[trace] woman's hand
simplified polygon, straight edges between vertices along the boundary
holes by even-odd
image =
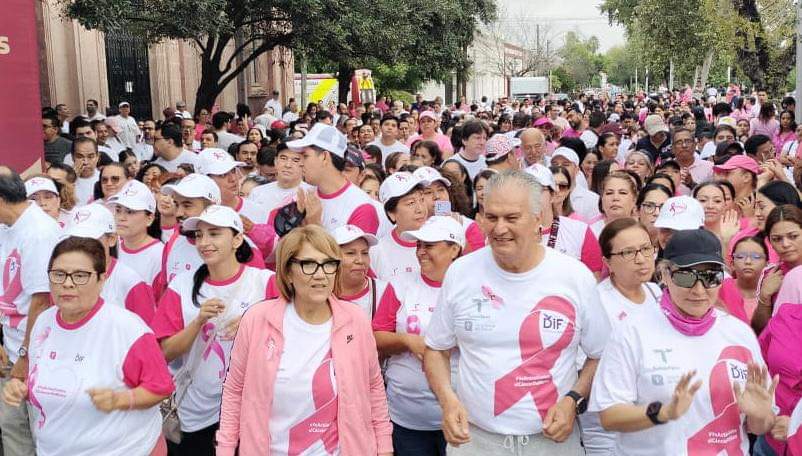
[[[690,382],[696,374],[696,370],[683,374],[676,386],[671,400],[667,406],[661,409],[661,413],[666,415],[660,418],[665,422],[676,420],[685,414],[689,408],[693,400],[695,394],[702,385],[702,380],[697,381],[691,385]]]
[[[254,223],[248,218],[240,214],[240,218],[243,224],[243,229],[246,234],[250,232],[253,227]]]
[[[225,311],[226,305],[218,298],[213,298],[201,303],[200,310],[195,320],[201,326],[206,323],[210,319],[215,317]]]
[[[5,384],[3,391],[3,401],[10,406],[17,407],[28,397],[28,389],[25,383],[16,378],[13,378]]]
[[[743,217],[752,217],[754,214],[754,194],[752,193],[745,197],[740,198],[736,200],[736,205],[740,210]]]
[[[426,347],[425,344],[424,339],[422,336],[411,334],[405,334],[405,343],[408,349],[419,361],[423,361],[423,355]]]
[[[322,219],[322,205],[314,189],[306,191],[299,188],[297,195],[296,203],[299,211],[305,214],[303,225],[320,224]]]
[[[96,409],[105,413],[109,413],[115,410],[115,391],[109,388],[91,388],[86,391],[89,395],[92,402]]]
[[[733,236],[739,231],[740,223],[737,210],[731,209],[725,212],[721,218],[720,227],[722,242],[724,246],[728,245]]]
[[[771,298],[778,292],[782,284],[784,274],[779,268],[775,268],[775,270],[765,275],[762,282],[759,298],[764,302],[769,303],[771,302]]]
[[[778,416],[775,420],[774,424],[770,432],[772,437],[777,440],[782,441],[787,440],[788,434],[788,429],[790,420],[790,416]]]
[[[225,326],[220,334],[220,340],[233,340],[238,330],[239,325],[241,320],[241,316],[228,322]]]
[[[733,389],[739,408],[747,417],[764,418],[773,416],[772,408],[774,395],[779,380],[779,376],[775,376],[769,383],[768,379],[768,371],[766,367],[761,367],[754,363],[750,362],[747,367],[747,380],[742,391],[741,386],[738,382],[733,384]]]

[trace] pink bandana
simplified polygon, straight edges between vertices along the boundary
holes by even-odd
[[[712,306],[702,317],[698,318],[683,315],[677,308],[671,299],[670,293],[667,288],[663,294],[660,304],[662,310],[673,327],[682,334],[688,336],[700,336],[705,334],[713,325],[715,321],[715,317],[714,310]]]

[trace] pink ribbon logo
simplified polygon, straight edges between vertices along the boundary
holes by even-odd
[[[226,360],[225,353],[222,346],[218,341],[215,332],[215,324],[207,322],[202,328],[201,337],[202,341],[207,344],[206,348],[202,355],[203,360],[206,361],[212,351],[217,355],[221,362],[222,366],[219,372],[219,378],[222,379],[225,377],[226,367]],[[210,338],[213,340],[209,343]]]
[[[406,333],[411,334],[420,335],[421,330],[420,323],[418,316],[414,315],[409,315],[407,318],[407,324]]]
[[[743,346],[728,346],[723,349],[711,372],[709,379],[709,394],[713,412],[715,418],[690,438],[687,445],[688,453],[695,455],[717,455],[723,451],[730,456],[743,454],[741,448],[741,421],[740,412],[730,383],[728,360],[739,361],[745,364],[752,360],[751,352]],[[746,373],[735,367],[737,376],[746,377]]]
[[[42,429],[46,421],[46,415],[44,410],[41,404],[34,393],[38,377],[38,364],[39,363],[35,364],[28,377],[28,393],[31,404],[38,410],[40,414],[40,418],[37,424],[39,429]]]
[[[494,407],[494,416],[500,415],[519,401],[529,392],[541,417],[544,420],[549,408],[557,402],[559,396],[550,371],[554,366],[561,353],[570,343],[573,338],[575,330],[574,326],[576,317],[575,310],[571,303],[560,297],[550,296],[542,299],[525,318],[519,330],[519,342],[522,364],[495,382]],[[564,326],[564,330],[558,339],[548,347],[543,346],[541,334],[541,315],[543,318],[542,329],[557,330]],[[555,312],[565,317],[568,321],[543,313],[545,311]]]
[[[481,285],[481,291],[485,298],[487,298],[491,303],[494,309],[500,309],[504,304],[503,298],[496,294],[490,287],[486,285]]]
[[[301,454],[318,440],[321,440],[327,453],[332,455],[338,447],[337,414],[338,399],[332,381],[333,361],[330,350],[313,375],[312,389],[313,401],[316,409],[313,414],[290,428],[288,455],[293,456]]]
[[[15,249],[6,260],[3,269],[2,291],[3,293],[0,297],[0,312],[9,318],[9,323],[12,328],[17,328],[24,317],[25,316],[19,314],[17,307],[14,302],[20,295],[23,290],[21,282],[21,257],[18,251]]]

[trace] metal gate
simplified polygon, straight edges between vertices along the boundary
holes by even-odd
[[[115,32],[105,34],[105,42],[107,73],[109,88],[110,105],[115,111],[120,102],[127,101],[131,104],[131,115],[139,120],[152,118],[151,95],[149,72],[148,50],[145,40],[125,32]]]

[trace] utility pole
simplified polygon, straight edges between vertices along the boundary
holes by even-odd
[[[669,88],[668,86],[669,91],[672,91],[674,86],[674,65],[673,58],[671,58],[669,64],[670,64],[669,69]]]

